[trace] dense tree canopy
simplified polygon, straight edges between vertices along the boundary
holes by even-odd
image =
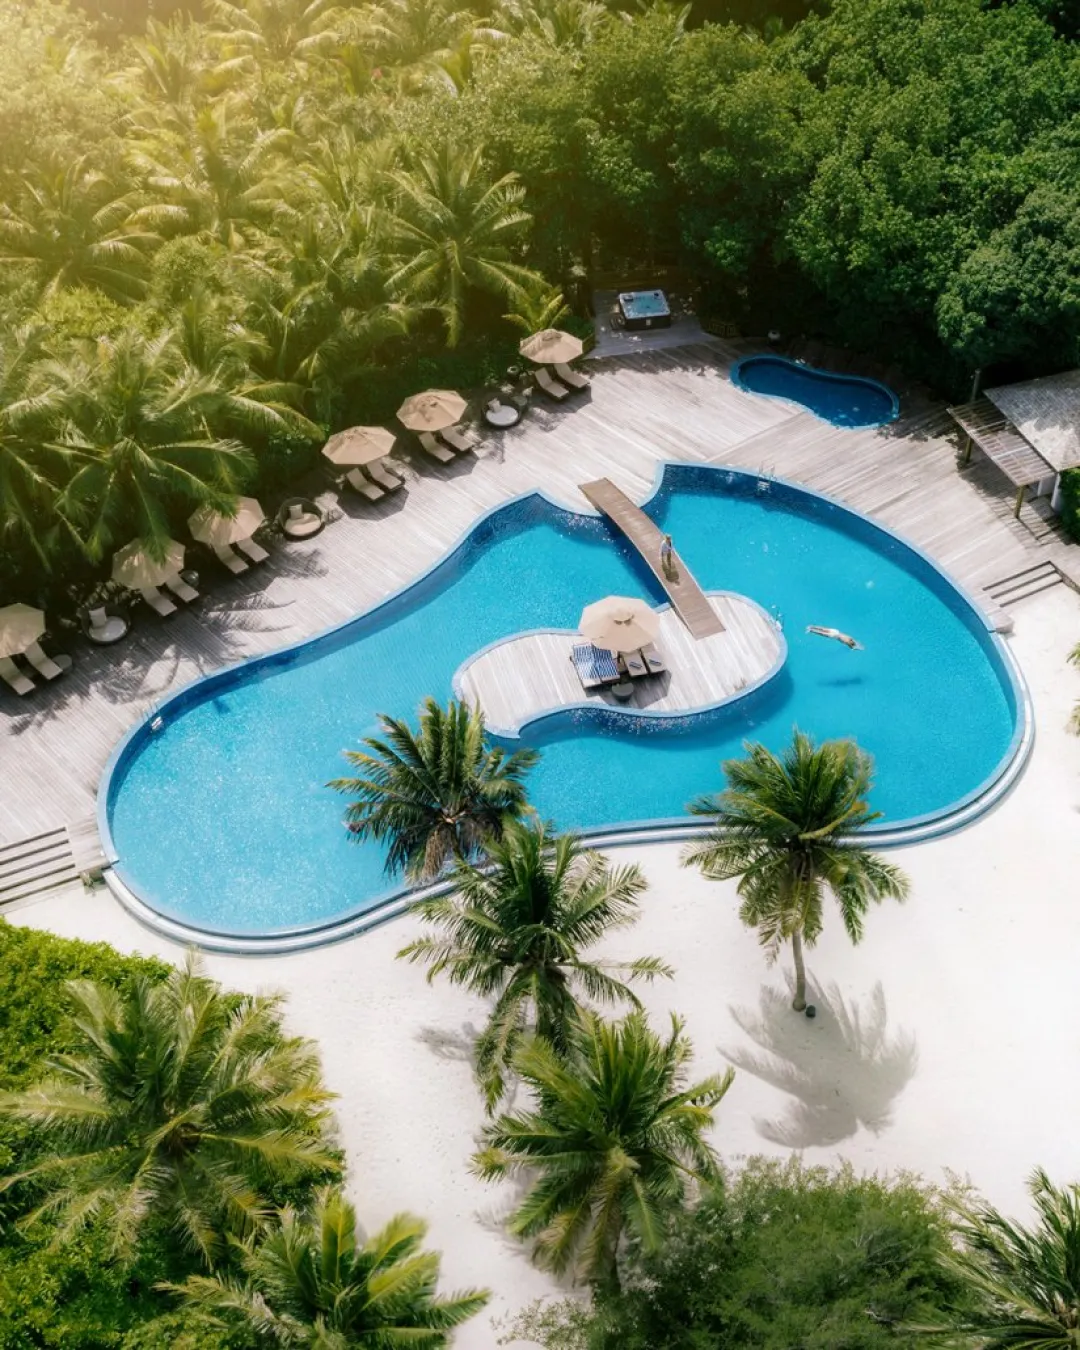
[[[335,6],[324,0],[110,0],[70,11],[48,0],[0,7],[0,313],[5,333],[34,332],[43,371],[26,375],[45,415],[14,438],[0,428],[0,481],[19,483],[0,532],[0,586],[30,600],[59,600],[73,581],[103,574],[102,534],[78,526],[109,517],[109,537],[181,526],[192,496],[161,475],[138,511],[100,474],[82,474],[79,456],[57,457],[73,425],[62,398],[65,366],[89,383],[108,380],[107,363],[86,375],[85,341],[174,334],[190,367],[244,400],[209,404],[195,440],[240,443],[250,457],[241,477],[226,473],[213,490],[273,490],[313,463],[322,434],[350,422],[382,420],[421,383],[479,385],[500,371],[519,336],[511,318],[541,314],[560,292],[584,321],[595,277],[673,265],[700,294],[701,313],[755,330],[803,331],[863,347],[954,393],[966,389],[975,367],[1032,375],[1080,362],[1080,66],[1072,6],[1050,0],[699,0],[687,10],[650,0],[396,0]]]

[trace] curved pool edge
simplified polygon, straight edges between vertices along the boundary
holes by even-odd
[[[887,385],[872,377],[826,370],[771,351],[763,351],[749,354],[736,360],[729,369],[728,376],[732,384],[746,394],[779,400],[799,407],[839,430],[861,431],[888,425],[897,420],[900,414],[900,401],[898,395]],[[789,366],[804,374],[808,372],[825,381],[841,383],[859,383],[871,386],[885,395],[892,405],[890,414],[879,421],[867,422],[846,426],[831,421],[798,400],[787,396],[754,389],[742,380],[742,370],[748,363],[765,359]]]
[[[586,700],[556,705],[536,711],[515,728],[498,727],[485,717],[486,728],[491,735],[505,741],[520,740],[528,728],[571,714],[594,714],[616,723],[622,719],[632,726],[634,721],[652,722],[657,724],[704,717],[731,706],[761,689],[782,671],[788,656],[788,645],[782,629],[762,605],[743,593],[725,589],[713,589],[705,592],[707,597],[730,597],[750,606],[775,627],[778,640],[778,654],[773,664],[754,680],[736,692],[721,699],[687,708],[658,710]],[[461,681],[466,671],[483,656],[501,647],[535,635],[579,636],[578,630],[546,627],[526,630],[496,640],[478,649],[459,665],[450,682],[454,698],[463,699]],[[670,603],[650,607],[658,614],[673,611]]]
[[[213,951],[238,954],[272,954],[303,950],[348,938],[401,915],[418,899],[451,891],[450,882],[417,889],[401,886],[383,893],[366,906],[315,922],[259,934],[191,924],[172,912],[168,903],[144,894],[124,876],[109,822],[110,795],[126,762],[166,710],[200,700],[207,687],[232,683],[243,670],[260,665],[289,664],[298,652],[379,614],[447,565],[488,519],[515,503],[538,497],[563,514],[598,517],[596,509],[572,509],[539,488],[515,495],[481,513],[436,561],[374,606],[295,643],[230,664],[195,679],[149,709],[120,739],[102,770],[97,793],[96,816],[103,853],[109,863],[103,876],[112,894],[141,924],[171,940]],[[963,797],[939,811],[895,823],[882,822],[863,831],[877,847],[890,848],[925,842],[966,827],[993,809],[1015,787],[1033,749],[1035,730],[1034,711],[1026,679],[1012,652],[980,603],[929,554],[900,533],[832,496],[794,481],[733,466],[676,460],[658,460],[651,488],[640,504],[644,506],[658,497],[669,469],[746,479],[767,492],[775,485],[820,501],[871,528],[874,533],[903,545],[957,595],[980,622],[1006,676],[1016,707],[1016,723],[1010,744],[993,773]],[[687,816],[647,821],[613,822],[578,835],[584,842],[599,848],[692,839],[708,830]],[[622,712],[605,704],[602,713]]]

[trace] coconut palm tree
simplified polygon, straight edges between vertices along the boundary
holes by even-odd
[[[437,151],[419,156],[413,170],[398,170],[391,175],[397,196],[387,221],[387,250],[394,267],[387,280],[390,290],[415,303],[437,310],[444,321],[448,346],[456,345],[465,329],[469,294],[480,291],[511,299],[540,282],[537,274],[511,260],[511,246],[519,241],[532,216],[522,208],[524,193],[515,174],[506,174],[492,184],[483,172],[481,149],[463,150],[447,145]]]
[[[571,313],[562,293],[558,288],[545,284],[531,291],[527,291],[516,297],[513,311],[503,316],[511,324],[527,336],[545,329],[558,327]]]
[[[988,1204],[960,1207],[954,1230],[961,1244],[945,1258],[950,1270],[958,1274],[981,1298],[978,1312],[964,1314],[944,1333],[989,1350],[1075,1350],[1080,1332],[1080,1185],[1056,1188],[1043,1170],[1037,1169],[1028,1184],[1036,1212],[1036,1223],[1029,1228],[1012,1222]]]
[[[239,4],[226,0],[208,0],[207,9],[214,32],[228,57],[247,55],[260,62],[265,61],[282,65],[296,61],[307,61],[328,53],[341,38],[335,27],[343,10],[331,0],[245,0]]]
[[[148,340],[132,330],[117,340],[86,344],[70,359],[44,361],[35,370],[38,414],[52,427],[46,447],[69,458],[75,470],[58,499],[59,510],[80,536],[89,555],[95,559],[134,536],[142,537],[151,553],[161,557],[170,534],[169,505],[171,498],[228,511],[253,460],[241,443],[214,433],[210,426],[215,414],[246,421],[261,431],[280,425],[281,419],[262,403],[244,406],[214,376],[199,373],[183,359],[171,332]]]
[[[29,264],[43,296],[75,286],[94,287],[119,303],[139,300],[146,292],[147,256],[161,241],[155,230],[138,224],[131,190],[92,167],[85,155],[64,166],[52,162],[34,167],[20,179],[20,198],[15,206],[5,203],[0,209],[0,264]]]
[[[475,20],[466,8],[457,7],[454,0],[383,0],[369,11],[364,36],[366,46],[379,67],[407,68],[430,59],[435,53],[455,47],[463,34],[473,28]]]
[[[221,1252],[227,1232],[247,1233],[267,1219],[270,1192],[274,1186],[340,1170],[326,1134],[328,1093],[321,1084],[317,1057],[311,1043],[283,1036],[278,998],[228,995],[201,974],[192,955],[160,984],[139,977],[125,994],[87,980],[68,984],[77,1036],[74,1050],[49,1062],[47,1077],[25,1091],[0,1095],[0,1114],[30,1124],[47,1152],[28,1169],[0,1181],[0,1190],[30,1179],[49,1188],[46,1199],[30,1217],[55,1217],[62,1239],[93,1221],[105,1225],[116,1253],[131,1255],[148,1226],[162,1224],[185,1248],[209,1264]]]
[[[740,916],[744,923],[757,929],[770,961],[775,959],[783,942],[790,939],[796,976],[793,1006],[798,1012],[806,1008],[803,942],[812,947],[823,929],[823,897],[829,891],[837,901],[845,928],[853,944],[860,940],[868,907],[886,898],[905,899],[909,882],[900,869],[858,844],[856,831],[881,816],[866,805],[873,771],[871,759],[851,740],[833,740],[816,747],[811,738],[796,730],[792,743],[779,757],[760,744],[747,744],[747,759],[727,761],[722,767],[729,785],[723,793],[698,798],[687,809],[714,822],[713,832],[684,851],[683,865],[699,867],[705,876],[716,881],[739,877]]]
[[[484,1290],[468,1290],[442,1298],[436,1292],[440,1262],[438,1254],[420,1250],[427,1226],[412,1216],[401,1213],[365,1242],[358,1233],[355,1211],[339,1191],[327,1189],[317,1194],[309,1215],[286,1207],[270,1232],[248,1240],[239,1251],[240,1276],[190,1277],[182,1286],[170,1286],[185,1302],[222,1320],[244,1326],[264,1344],[337,1350],[352,1346],[393,1350],[397,1347],[439,1350],[451,1344],[452,1331],[484,1308],[489,1296]]]
[[[496,999],[489,1022],[476,1045],[476,1066],[490,1112],[504,1093],[506,1071],[529,1023],[558,1050],[565,1050],[577,1011],[576,992],[604,1001],[627,1001],[639,1007],[635,993],[611,971],[627,972],[631,979],[670,975],[672,970],[654,957],[607,966],[587,960],[583,953],[611,930],[635,922],[638,898],[647,886],[637,865],[613,868],[603,856],[585,848],[570,835],[552,837],[541,822],[507,824],[500,839],[487,845],[484,868],[463,861],[454,869],[455,893],[416,903],[414,912],[443,931],[440,935],[417,939],[397,954],[404,959],[428,964],[428,981],[443,973],[472,992]]]
[[[469,860],[500,835],[507,821],[519,817],[527,806],[523,779],[539,756],[527,748],[510,754],[486,741],[484,719],[479,709],[453,699],[445,709],[430,697],[421,705],[417,733],[401,720],[381,715],[382,738],[366,738],[364,751],[345,751],[345,757],[360,775],[332,781],[328,786],[355,799],[346,810],[346,824],[356,839],[388,840],[387,872],[402,872],[413,881],[431,880],[452,860]]]
[[[638,1011],[615,1023],[605,1022],[592,1013],[581,1012],[563,1052],[540,1036],[527,1040],[515,1055],[514,1068],[537,1097],[534,1109],[505,1114],[484,1129],[485,1148],[474,1156],[474,1171],[485,1180],[522,1172],[534,1177],[528,1192],[508,1221],[511,1234],[532,1240],[537,1260],[558,1273],[570,1270],[594,1284],[617,1283],[617,1259],[624,1236],[650,1251],[659,1247],[665,1216],[688,1203],[693,1183],[714,1183],[719,1175],[716,1155],[703,1136],[734,1076],[731,1070],[688,1085],[686,1069],[693,1049],[679,1018],[672,1016],[670,1036],[661,1040]]]

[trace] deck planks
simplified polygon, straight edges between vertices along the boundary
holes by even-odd
[[[699,637],[692,634],[672,607],[659,612],[660,629],[656,644],[668,668],[666,673],[634,679],[631,699],[617,700],[609,689],[583,690],[570,658],[571,646],[581,638],[572,631],[544,631],[514,637],[479,654],[461,670],[455,683],[460,698],[479,704],[489,725],[511,735],[543,713],[589,703],[672,714],[710,707],[756,685],[777,668],[784,646],[775,624],[758,606],[732,594],[714,592],[702,598],[719,620],[712,633]]]
[[[661,459],[708,462],[773,473],[830,494],[877,519],[928,552],[976,596],[986,585],[1048,558],[1075,573],[1075,553],[1027,506],[1015,521],[1011,484],[978,458],[958,472],[956,432],[942,405],[922,405],[885,429],[835,429],[792,404],[744,393],[724,377],[730,361],[747,350],[719,341],[595,361],[591,390],[558,407],[537,403],[517,427],[489,435],[476,454],[443,466],[406,447],[394,457],[405,465],[406,488],[375,504],[338,499],[330,490],[319,499],[338,516],[320,536],[303,543],[278,543],[269,561],[240,577],[206,569],[203,601],[167,621],[140,614],[130,638],[110,650],[76,646],[73,671],[23,701],[0,688],[0,845],[91,816],[99,776],[116,742],[149,708],[197,675],[310,636],[369,607],[412,580],[447,551],[482,512],[537,487],[573,510],[586,506],[579,483],[611,476],[635,502],[650,494]]]
[[[665,537],[653,521],[606,477],[579,485],[583,496],[599,511],[608,517],[633,545],[669,598],[673,607],[694,638],[701,639],[723,631],[723,625],[715,606],[711,605],[686,565],[673,549],[670,571],[660,566],[661,548]]]

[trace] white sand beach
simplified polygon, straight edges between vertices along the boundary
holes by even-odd
[[[1080,1177],[1073,1123],[1080,1114],[1080,989],[1075,976],[1075,952],[1080,946],[1078,791],[1080,740],[1066,729],[1080,679],[1065,658],[1080,636],[1080,596],[1061,585],[1017,606],[1013,647],[1031,688],[1038,723],[1034,754],[1016,789],[990,815],[959,834],[892,854],[912,877],[911,899],[870,914],[863,944],[853,949],[835,921],[809,956],[819,1016],[811,1022],[790,1011],[784,961],[771,969],[737,917],[733,884],[711,884],[679,866],[677,845],[657,845],[634,850],[651,883],[639,924],[609,944],[609,957],[656,954],[676,967],[676,977],[645,992],[656,1018],[676,1009],[685,1016],[702,1073],[730,1061],[737,1066],[736,1082],[720,1109],[715,1143],[725,1157],[800,1150],[810,1162],[848,1158],[859,1170],[909,1169],[939,1181],[948,1169],[969,1178],[997,1205],[1023,1212],[1025,1176],[1039,1163],[1059,1182]],[[457,1335],[459,1350],[489,1350],[496,1342],[490,1320],[557,1288],[498,1227],[512,1188],[485,1186],[466,1172],[482,1114],[468,1061],[470,1034],[485,1017],[482,1003],[444,985],[428,986],[421,971],[393,959],[419,925],[402,918],[360,937],[310,952],[267,958],[207,956],[206,969],[230,987],[284,991],[290,1028],[319,1042],[349,1161],[349,1189],[369,1227],[406,1208],[430,1220],[430,1244],[442,1251],[445,1286],[488,1285],[495,1293],[490,1310]],[[11,921],[177,960],[180,949],[136,923],[107,892],[71,887],[11,913]]]

